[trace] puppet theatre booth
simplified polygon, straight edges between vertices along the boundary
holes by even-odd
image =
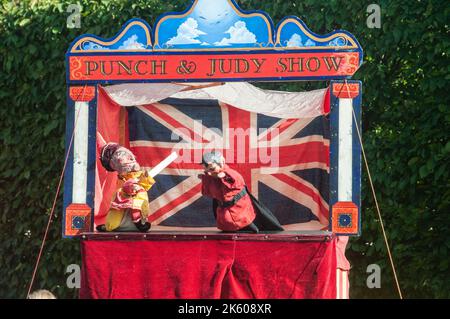
[[[92,35],[81,35],[71,44],[66,56],[68,92],[63,236],[80,240],[82,257],[80,298],[349,298],[348,272],[351,266],[344,255],[349,236],[358,236],[360,229],[360,122],[361,82],[350,80],[362,62],[362,50],[354,36],[345,31],[335,31],[324,36],[313,33],[297,17],[286,17],[275,27],[270,17],[262,11],[244,12],[231,0],[210,1],[196,0],[185,12],[162,15],[152,29],[144,20],[132,19],[113,38],[105,39]],[[236,173],[220,179],[229,191],[238,179],[246,190],[219,204],[221,208],[238,207],[246,197],[252,196],[274,216],[282,228],[256,232],[223,230],[219,225],[219,208],[214,208],[205,179],[204,153],[219,151],[225,167]],[[260,89],[254,81],[326,81],[323,89],[305,92],[285,92]],[[117,167],[134,167],[130,184]],[[150,229],[137,229],[146,220]]]

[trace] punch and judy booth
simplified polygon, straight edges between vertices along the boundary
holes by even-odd
[[[163,14],[151,27],[145,20],[131,19],[113,38],[105,39],[95,35],[82,35],[73,41],[66,54],[67,76],[67,120],[66,151],[69,157],[65,178],[63,236],[79,238],[82,250],[82,277],[81,298],[349,298],[348,273],[350,266],[345,256],[345,249],[349,236],[359,235],[361,219],[360,200],[360,146],[358,135],[360,128],[361,82],[350,80],[362,62],[362,49],[353,35],[346,31],[334,31],[325,35],[314,34],[299,18],[291,16],[275,22],[263,11],[242,11],[233,0],[196,0],[184,12]],[[211,201],[201,194],[202,153],[220,149],[229,165],[243,176],[249,191],[271,210],[283,226],[284,231],[253,233],[222,233],[216,227]],[[175,151],[178,157],[154,177],[156,184],[148,191],[151,228],[148,232],[96,232],[96,226],[103,225],[118,183],[117,173],[106,171],[99,161],[99,135],[107,142],[116,142],[132,150],[141,166],[150,170]],[[262,90],[256,82],[281,82],[286,81],[324,81],[324,88],[305,92]]]

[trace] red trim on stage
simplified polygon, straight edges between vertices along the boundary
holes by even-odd
[[[102,232],[82,233],[79,237],[84,240],[93,240],[97,241],[106,240],[129,240],[133,241],[146,240],[182,240],[186,241],[193,240],[233,240],[256,241],[280,241],[284,242],[291,241],[313,241],[317,242],[322,241],[331,241],[334,235],[328,231],[294,231],[272,232],[265,232],[257,234],[251,233],[239,233],[233,232],[231,233],[219,231],[203,231],[199,230],[195,231],[152,231],[144,233],[130,232]]]

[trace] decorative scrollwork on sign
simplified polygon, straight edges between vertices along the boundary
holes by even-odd
[[[83,74],[81,71],[82,63],[80,58],[75,57],[71,57],[70,60],[70,71],[71,79],[74,80],[82,80],[83,78]]]
[[[354,54],[350,54],[346,57],[347,61],[347,65],[346,63],[347,68],[346,72],[352,74],[356,72],[359,66],[359,55],[356,53],[352,53]]]
[[[358,52],[350,52],[352,53],[347,53],[344,58],[344,60],[341,64],[340,68],[337,72],[338,75],[352,75],[358,70],[360,57]]]

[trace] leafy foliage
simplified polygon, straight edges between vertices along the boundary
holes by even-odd
[[[447,235],[450,231],[449,143],[450,121],[449,98],[446,89],[450,75],[448,18],[450,9],[444,1],[378,1],[381,8],[381,29],[371,29],[366,26],[366,3],[360,1],[312,0],[282,1],[239,0],[238,4],[245,10],[259,9],[268,12],[275,24],[288,15],[295,15],[304,20],[311,30],[323,35],[335,29],[344,29],[353,33],[365,49],[365,61],[355,78],[363,80],[363,140],[385,225],[404,295],[411,298],[450,297],[449,255],[450,239]],[[1,244],[0,297],[21,298],[25,297],[55,194],[64,159],[64,133],[66,104],[64,54],[70,42],[80,34],[91,33],[107,38],[114,35],[127,20],[134,17],[143,18],[153,25],[157,16],[165,12],[184,10],[189,2],[180,0],[97,1],[83,0],[82,1],[3,1],[0,7],[0,117],[1,121],[0,134],[0,191],[3,199],[0,205],[0,238]],[[347,254],[353,267],[351,274],[351,298],[377,297],[397,298],[396,291],[367,177],[363,175],[363,230],[361,238],[352,239]],[[76,298],[77,292],[66,287],[65,269],[69,264],[80,263],[79,242],[61,239],[61,201],[60,195],[34,287],[50,289],[60,297]],[[372,263],[380,264],[382,271],[382,289],[368,289],[366,285],[366,267]],[[67,6],[72,3],[82,4],[81,29],[67,29]],[[290,90],[312,89],[325,84],[319,83],[292,82],[258,84],[267,88]]]

